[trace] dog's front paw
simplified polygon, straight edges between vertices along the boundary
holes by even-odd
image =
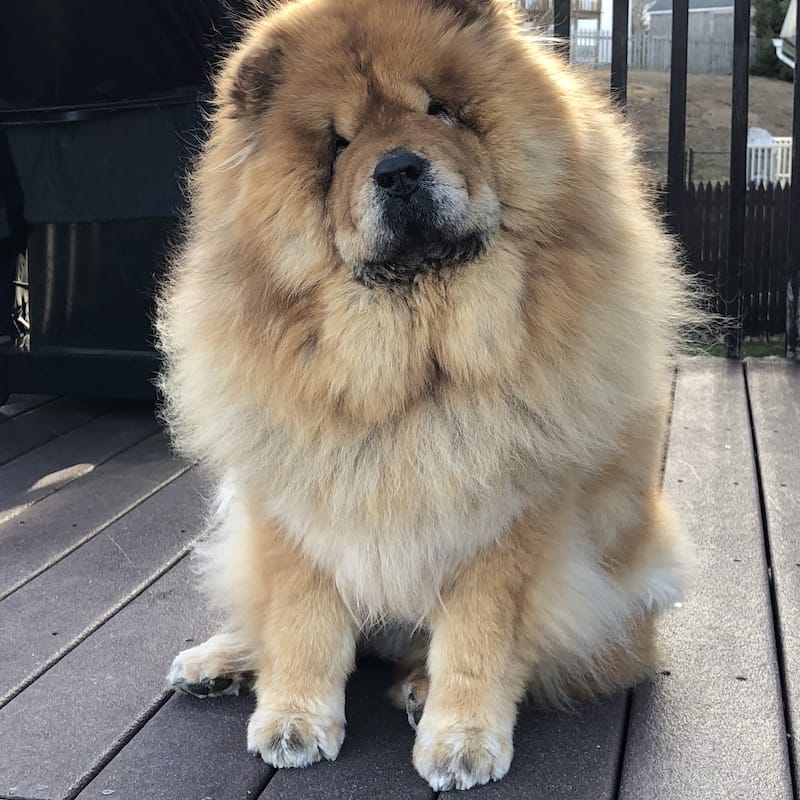
[[[335,760],[343,743],[345,732],[343,720],[328,718],[305,713],[257,707],[248,724],[248,751],[260,755],[265,762],[276,767],[304,767],[324,759]]]
[[[226,673],[223,666],[208,658],[205,644],[197,647],[182,651],[174,658],[167,680],[175,690],[198,697],[213,697],[225,695],[238,695],[240,691],[249,689],[252,681],[252,675],[236,671]]]
[[[481,727],[447,725],[438,727],[423,715],[420,722],[414,747],[413,760],[415,768],[434,790],[466,789],[500,779],[508,772],[513,754],[512,738]]]

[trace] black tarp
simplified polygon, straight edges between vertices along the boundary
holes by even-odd
[[[244,0],[236,2],[217,0],[4,0],[0,5],[0,112],[36,109],[69,108],[81,109],[103,103],[159,98],[193,91],[203,87],[210,68],[224,44],[236,35],[232,19],[244,6]]]
[[[78,122],[17,126],[8,129],[9,145],[22,188],[25,219],[29,222],[70,223],[178,215],[183,205],[183,177],[202,134],[201,114],[196,103],[160,108],[156,107],[122,111]]]
[[[27,222],[69,223],[175,215],[182,205],[181,177],[203,133],[200,100],[208,91],[208,76],[237,33],[235,18],[242,13],[246,0],[6,0],[0,3],[0,124],[6,131],[13,164],[0,165],[0,173],[16,172],[21,188]],[[0,191],[0,203],[7,205],[9,191]]]

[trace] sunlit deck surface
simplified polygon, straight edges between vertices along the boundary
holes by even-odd
[[[253,696],[200,700],[172,694],[164,679],[174,653],[211,633],[214,625],[194,587],[188,553],[203,524],[203,485],[197,471],[172,458],[150,410],[132,404],[12,395],[0,419],[0,799],[269,800],[433,799],[435,795],[411,767],[412,730],[384,696],[392,676],[387,666],[363,664],[348,687],[348,735],[338,762],[278,773],[245,751],[245,728]],[[800,368],[777,358],[735,363],[701,357],[683,361],[678,372],[664,487],[686,521],[700,553],[691,595],[661,624],[661,671],[652,683],[573,712],[522,711],[516,735],[516,756],[507,779],[460,796],[488,800],[606,800],[712,800],[722,798],[781,800],[794,797],[800,718]]]

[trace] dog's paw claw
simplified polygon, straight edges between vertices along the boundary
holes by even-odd
[[[185,657],[186,650],[177,656],[174,660],[167,679],[170,685],[176,690],[199,698],[216,697],[227,695],[238,695],[240,691],[249,689],[250,679],[246,673],[235,673],[231,675],[218,675],[212,676],[204,673],[201,662]]]
[[[243,683],[237,677],[216,677],[212,678],[206,677],[202,678],[200,682],[194,683],[190,683],[180,679],[172,683],[173,687],[177,690],[196,697],[216,697],[226,695],[238,695]]]

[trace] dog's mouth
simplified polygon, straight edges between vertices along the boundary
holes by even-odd
[[[355,280],[365,286],[372,287],[397,287],[410,286],[419,275],[440,274],[444,269],[457,267],[476,260],[487,250],[489,242],[489,235],[482,232],[474,232],[461,237],[447,238],[420,231],[409,231],[402,245],[393,247],[390,252],[378,259],[368,261],[359,266],[354,273]]]
[[[397,147],[389,152],[376,164],[366,195],[369,199],[360,222],[364,250],[351,263],[355,281],[369,287],[407,287],[415,285],[419,277],[442,275],[476,260],[485,253],[499,224],[499,207],[491,189],[477,182],[469,193],[466,180],[418,152]]]

